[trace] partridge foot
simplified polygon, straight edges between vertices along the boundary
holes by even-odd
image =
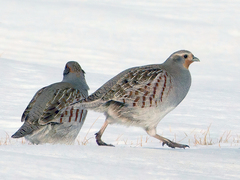
[[[169,141],[164,141],[162,144],[163,147],[165,144],[170,147],[173,148],[177,148],[175,147],[180,148],[184,148],[185,150],[186,147],[191,148],[187,145],[181,144],[176,143],[172,141],[168,140]]]
[[[109,146],[114,147],[114,145],[105,143],[105,142],[101,140],[101,138],[98,133],[94,134],[97,135],[95,137],[96,141],[99,146]]]

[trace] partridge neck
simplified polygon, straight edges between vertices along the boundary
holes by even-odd
[[[78,78],[75,74],[69,74],[66,76],[64,76],[62,82],[67,82],[72,84],[74,88],[79,89],[86,91],[90,89],[89,88],[84,77],[81,77],[80,74]]]

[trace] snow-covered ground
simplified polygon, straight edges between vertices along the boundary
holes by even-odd
[[[240,2],[236,0],[229,1],[207,0],[198,1],[176,0],[151,1],[145,0],[128,0],[102,1],[92,0],[88,1],[78,0],[10,0],[0,2],[0,97],[0,179],[154,179],[240,179],[240,79],[240,53],[239,49],[240,41]],[[192,64],[190,68],[192,76],[192,86],[185,100],[159,123],[158,133],[170,139],[190,145],[191,149],[173,149],[163,146],[155,139],[150,137],[141,129],[133,127],[128,128],[116,125],[109,125],[103,137],[104,141],[114,144],[115,148],[97,146],[94,139],[94,133],[98,131],[104,122],[104,115],[90,111],[75,144],[71,146],[63,145],[30,145],[25,141],[8,138],[21,126],[20,118],[27,105],[36,91],[42,87],[61,80],[65,63],[70,60],[77,60],[85,71],[88,84],[93,92],[105,82],[112,77],[123,70],[130,67],[149,64],[162,63],[171,53],[181,49],[188,49],[202,62]],[[203,145],[206,142],[214,145]]]

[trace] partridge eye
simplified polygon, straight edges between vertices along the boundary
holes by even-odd
[[[185,60],[188,56],[186,53],[184,56]]]

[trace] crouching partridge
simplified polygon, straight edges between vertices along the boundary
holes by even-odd
[[[88,90],[89,88],[86,82],[84,72],[78,63],[74,61],[71,61],[66,64],[65,69],[63,73],[63,81],[44,87],[37,92],[30,102],[23,114],[21,119],[24,123],[16,133],[12,135],[12,138],[19,138],[24,137],[33,144],[51,143],[54,144],[60,143],[63,144],[72,144],[77,136],[86,118],[87,110],[79,108],[74,109],[70,108],[66,109],[67,106],[72,103],[88,96]]]
[[[162,141],[162,145],[165,144],[172,148],[178,147],[179,148],[183,148],[190,147],[187,145],[179,144],[157,134],[156,128],[161,119],[172,110],[184,99],[188,92],[191,84],[191,76],[188,69],[190,64],[195,61],[199,61],[199,58],[194,57],[192,53],[186,50],[181,50],[172,54],[164,63],[131,68],[122,72],[107,82],[87,98],[73,104],[74,108],[83,108],[105,113],[106,120],[99,132],[96,135],[96,141],[98,145],[109,145],[101,140],[102,135],[108,124],[116,123],[128,126],[135,126],[142,127],[149,135]]]

